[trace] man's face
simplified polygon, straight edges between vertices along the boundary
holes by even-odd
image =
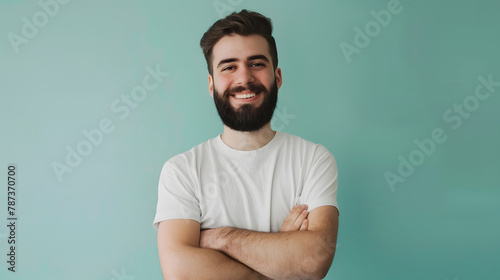
[[[277,92],[282,82],[280,69],[273,70],[272,61],[270,55],[267,41],[261,35],[252,35],[246,36],[232,35],[221,38],[213,48],[212,54],[213,76],[209,75],[209,90],[213,98],[219,114],[224,124],[232,129],[240,131],[254,131],[260,129],[271,120],[277,101]]]

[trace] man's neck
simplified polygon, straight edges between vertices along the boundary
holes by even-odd
[[[261,148],[270,142],[275,136],[276,132],[271,129],[270,122],[257,131],[247,132],[236,131],[224,125],[224,130],[221,138],[225,144],[232,148],[237,150],[248,151],[255,150]]]

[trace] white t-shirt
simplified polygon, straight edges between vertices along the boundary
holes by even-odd
[[[278,131],[270,142],[260,149],[249,151],[243,151],[232,149],[223,142],[220,135],[192,148],[188,151],[173,157],[164,164],[159,181],[157,210],[153,225],[157,230],[159,221],[171,219],[191,219],[199,222],[201,229],[225,227],[232,227],[267,232],[278,232],[293,206],[297,204],[307,204],[309,211],[319,206],[330,205],[337,207],[337,166],[333,155],[323,146],[283,132]]]

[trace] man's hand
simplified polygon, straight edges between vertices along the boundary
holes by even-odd
[[[304,204],[294,206],[286,218],[281,228],[280,232],[299,231],[304,231],[308,229],[308,220],[307,218],[309,213],[307,210],[308,206]],[[200,232],[200,238],[199,247],[202,248],[216,250],[222,250],[223,243],[219,242],[223,239],[220,239],[227,234],[229,228],[216,228],[212,229],[205,229]],[[265,276],[261,275],[261,280],[273,280]]]
[[[298,231],[307,230],[308,228],[308,222],[309,222],[307,218],[309,213],[307,210],[308,206],[304,204],[300,205],[298,205],[294,206],[286,218],[281,228],[280,232]]]
[[[282,226],[280,232],[294,231],[303,230],[307,230],[310,221],[306,219],[309,214],[306,203],[300,205],[295,205],[285,219]],[[210,249],[215,250],[221,250],[223,245],[221,240],[227,233],[229,228],[214,228],[212,229],[205,229],[200,232],[200,248]]]
[[[308,206],[304,204],[294,206],[285,219],[280,231],[281,232],[299,231],[304,231],[308,229],[308,220],[307,218],[309,213],[307,210]],[[200,240],[199,247],[208,249],[221,250],[223,245],[220,241],[223,236],[228,233],[228,228],[216,228],[212,229],[205,229],[200,232]]]
[[[333,206],[320,206],[308,213],[306,205],[300,205],[292,208],[282,226],[281,232],[263,232],[227,227],[204,230],[200,233],[199,247],[219,251],[248,267],[259,275],[274,279],[290,278],[305,279],[321,279],[325,277],[331,265],[334,256],[338,227],[338,209]]]
[[[269,278],[276,279],[294,278],[303,279],[321,279],[325,277],[332,263],[337,238],[338,224],[338,209],[333,206],[320,206],[308,213],[306,204],[293,207],[282,225],[281,232],[263,232],[227,227],[204,230],[200,233],[199,247],[219,251],[250,268],[256,273]]]

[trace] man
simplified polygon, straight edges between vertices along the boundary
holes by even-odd
[[[272,130],[270,123],[277,101],[277,92],[282,84],[282,74],[278,64],[277,52],[270,19],[254,12],[242,10],[216,22],[204,35],[200,43],[207,61],[209,90],[224,125],[222,134],[170,159],[165,163],[160,176],[157,211],[154,224],[158,231],[158,248],[163,277],[167,279],[321,279],[327,274],[333,259],[338,230],[337,179],[337,167],[333,155],[323,146],[289,134]]]

